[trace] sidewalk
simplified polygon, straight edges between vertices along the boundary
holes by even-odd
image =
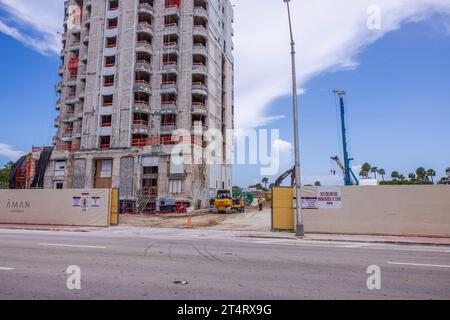
[[[24,230],[50,231],[57,231],[80,232],[88,232],[100,230],[101,230],[105,228],[91,227],[86,227],[68,226],[46,225],[38,225],[16,224],[0,224],[0,229]]]
[[[433,245],[446,245],[450,246],[450,238],[426,237],[395,236],[362,235],[352,235],[330,234],[306,234],[303,240],[330,241],[356,242],[379,243],[402,244],[407,244],[414,245],[412,244]]]
[[[253,232],[247,233],[246,237],[255,238],[287,239],[305,241],[326,241],[343,242],[376,243],[413,245],[435,245],[450,246],[450,238],[428,237],[395,236],[369,235],[359,235],[337,234],[315,234],[311,233],[307,234],[301,239],[297,238],[294,233],[284,232]]]

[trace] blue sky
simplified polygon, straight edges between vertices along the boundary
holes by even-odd
[[[330,155],[342,155],[336,111],[336,102],[330,91],[336,88],[348,91],[347,103],[350,150],[356,165],[367,162],[390,171],[396,169],[406,175],[419,166],[435,169],[441,177],[446,167],[450,166],[449,127],[450,111],[450,27],[449,20],[450,0],[417,0],[414,4],[394,5],[388,1],[379,0],[383,14],[383,29],[375,33],[365,30],[366,8],[370,1],[348,1],[345,7],[328,0],[323,0],[325,10],[308,2],[296,2],[293,6],[296,33],[299,86],[306,91],[300,98],[301,154],[304,182],[309,183],[319,180],[327,184],[340,183],[340,177],[330,176]],[[35,145],[49,145],[54,132],[53,120],[56,115],[55,104],[56,99],[55,86],[58,81],[59,58],[56,49],[57,35],[62,19],[61,0],[42,0],[46,5],[38,6],[25,0],[0,0],[4,7],[0,11],[0,106],[2,113],[0,129],[0,165]],[[290,88],[289,41],[286,34],[285,10],[278,2],[268,1],[253,8],[255,0],[248,0],[235,6],[236,101],[237,125],[244,128],[255,127],[277,128],[281,129],[281,138],[286,145],[292,144],[292,128]],[[259,166],[234,166],[234,184],[247,185],[260,181]],[[280,24],[269,29],[263,21],[272,16],[280,20]],[[280,172],[290,166],[289,149],[284,155]],[[28,10],[37,15],[19,15]],[[257,21],[250,19],[255,14],[262,18]],[[33,44],[24,45],[28,39],[33,39]],[[252,31],[259,22],[257,35]],[[39,15],[41,8],[51,9]]]
[[[327,183],[339,182],[341,178],[330,176],[330,156],[337,155],[342,156],[342,147],[337,109],[338,105],[331,91],[336,88],[346,90],[348,95],[346,100],[348,133],[351,155],[355,158],[354,165],[366,162],[383,168],[390,174],[391,170],[398,170],[406,175],[420,166],[436,169],[439,176],[444,176],[446,167],[450,166],[450,88],[450,34],[438,29],[429,21],[405,25],[402,29],[389,34],[368,48],[358,56],[359,65],[355,70],[326,73],[310,81],[304,86],[306,93],[300,96],[301,154],[301,161],[303,168],[303,179],[305,183],[312,183],[317,179]],[[280,128],[282,139],[292,142],[291,97],[283,97],[276,100],[270,107],[271,114],[285,114],[286,118],[274,122],[270,127]],[[236,183],[243,184],[253,179],[252,183],[259,179],[257,166],[235,166]]]

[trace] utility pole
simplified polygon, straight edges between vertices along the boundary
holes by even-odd
[[[345,117],[345,113],[344,98],[346,94],[346,92],[341,90],[334,90],[333,92],[338,98],[339,96],[340,104],[341,123],[342,135],[343,144],[344,162],[344,185],[349,186],[353,185],[353,184],[350,177],[350,160],[348,153],[347,147],[346,132]]]
[[[283,0],[287,6],[290,33],[291,45],[292,71],[293,100],[294,135],[295,165],[295,181],[296,213],[296,235],[302,237],[304,236],[304,229],[301,209],[301,185],[300,166],[299,143],[299,134],[298,111],[298,99],[297,88],[295,54],[295,43],[293,33],[290,10],[290,5],[289,7],[290,0]]]

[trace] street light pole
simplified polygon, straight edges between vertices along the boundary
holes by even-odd
[[[300,167],[299,142],[299,134],[298,111],[298,106],[297,85],[296,74],[295,51],[295,40],[294,42],[289,2],[290,4],[290,0],[284,0],[287,6],[290,33],[291,43],[292,71],[293,100],[294,135],[295,164],[295,180],[296,212],[296,235],[302,237],[304,236],[304,229],[302,217],[301,206],[301,190]]]

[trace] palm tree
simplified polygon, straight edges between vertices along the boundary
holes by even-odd
[[[416,170],[417,179],[420,181],[423,181],[427,180],[428,176],[427,178],[427,173],[425,169],[426,168],[420,167]]]
[[[449,167],[447,168],[446,169],[446,174],[450,180],[450,167]]]
[[[408,177],[410,180],[412,182],[416,180],[416,174],[414,173],[410,173],[408,176]]]
[[[269,179],[266,177],[265,176],[262,180],[263,185],[264,183],[266,190],[267,188],[267,184],[269,183]]]
[[[314,184],[314,186],[320,187],[321,186],[321,182],[320,181],[316,181]]]
[[[368,178],[368,175],[371,169],[371,167],[369,163],[364,163],[361,168],[360,176],[366,179]]]
[[[432,169],[428,169],[426,173],[428,177],[430,177],[433,184],[434,184],[434,178],[436,175],[436,171]]]
[[[375,167],[371,167],[371,173],[374,173],[374,178],[377,179],[378,167],[374,166]]]
[[[391,173],[391,177],[394,178],[392,179],[396,181],[399,177],[400,175],[398,171],[394,171]]]
[[[384,180],[384,176],[386,173],[384,169],[379,169],[378,171],[378,175],[379,173],[382,177],[383,182]]]
[[[402,181],[406,180],[405,179],[405,176],[402,174],[400,174],[398,178]]]

